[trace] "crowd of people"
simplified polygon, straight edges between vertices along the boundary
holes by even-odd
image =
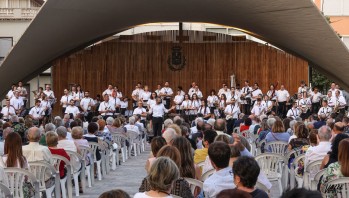
[[[298,176],[301,176],[308,165],[317,160],[323,160],[320,169],[325,170],[318,186],[319,193],[307,191],[297,192],[321,197],[321,193],[331,193],[327,182],[343,177],[349,177],[349,158],[346,153],[349,146],[349,119],[346,113],[347,104],[344,91],[340,90],[335,83],[331,83],[331,89],[323,96],[317,88],[310,88],[302,81],[297,93],[292,97],[282,84],[276,91],[277,84],[270,86],[270,90],[264,95],[255,82],[252,89],[246,80],[244,86],[228,88],[227,84],[223,84],[222,88],[216,93],[214,89],[206,99],[195,82],[186,94],[179,85],[176,95],[166,81],[163,88],[160,84],[152,93],[147,86],[137,85],[132,93],[132,111],[128,107],[129,101],[117,88],[111,85],[102,93],[103,101],[91,98],[88,91],[82,91],[81,86],[75,84],[70,90],[65,89],[60,101],[63,117],[50,115],[56,98],[48,85],[37,93],[34,107],[24,113],[27,94],[21,83],[13,87],[7,96],[6,105],[1,109],[2,119],[0,125],[1,143],[0,141],[1,168],[12,167],[29,168],[28,162],[37,161],[45,161],[52,164],[52,154],[60,155],[70,160],[67,150],[80,153],[79,146],[88,146],[90,142],[100,143],[106,141],[113,143],[112,134],[121,134],[127,137],[128,131],[136,131],[140,138],[148,137],[151,149],[150,157],[145,164],[145,170],[148,174],[143,180],[135,197],[170,197],[174,195],[182,197],[268,197],[270,192],[255,187],[261,185],[270,190],[272,186],[267,174],[254,158],[257,154],[253,149],[255,144],[259,148],[261,153],[272,153],[271,148],[263,146],[267,143],[281,141],[288,145],[287,151],[300,151],[305,155],[304,160],[297,165]],[[203,189],[197,188],[193,193],[186,178],[203,181]],[[101,197],[112,197],[114,193],[125,197],[129,196],[119,189],[101,194]],[[64,164],[60,164],[60,178],[66,177]],[[212,171],[212,175],[206,179],[202,177],[207,171]],[[81,169],[81,164],[72,164],[76,170]],[[290,164],[295,157],[291,156],[286,163]],[[95,157],[101,158],[98,149]],[[288,196],[292,193],[284,193],[283,198]],[[298,187],[302,187],[302,183],[298,181]]]

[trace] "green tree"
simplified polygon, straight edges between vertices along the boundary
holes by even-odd
[[[322,74],[317,70],[314,68],[312,68],[311,73],[312,80],[311,83],[312,83],[312,87],[318,87],[319,91],[320,91],[324,94],[326,94],[326,92],[329,88],[330,86],[331,80],[329,80],[326,76]]]

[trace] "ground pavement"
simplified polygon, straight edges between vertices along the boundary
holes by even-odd
[[[136,157],[133,156],[124,163],[121,164],[121,166],[117,166],[116,170],[114,171],[111,170],[109,174],[101,181],[95,180],[95,185],[91,188],[86,188],[86,192],[80,195],[81,198],[98,198],[99,195],[106,191],[114,189],[121,189],[127,192],[131,197],[138,192],[138,189],[141,184],[141,182],[146,175],[146,172],[144,168],[147,159],[149,155],[150,149],[148,145],[146,151],[142,153]],[[273,181],[273,186],[271,192],[271,198],[279,197],[277,183]]]

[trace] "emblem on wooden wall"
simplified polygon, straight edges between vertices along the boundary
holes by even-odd
[[[167,63],[168,63],[170,69],[174,71],[177,71],[183,69],[186,64],[186,59],[184,55],[182,54],[181,49],[183,49],[179,46],[174,46],[173,48],[172,46],[172,51],[171,55],[169,55]]]

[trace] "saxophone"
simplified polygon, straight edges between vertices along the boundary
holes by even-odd
[[[333,111],[335,113],[339,113],[339,102],[340,101],[336,100],[335,105]]]

